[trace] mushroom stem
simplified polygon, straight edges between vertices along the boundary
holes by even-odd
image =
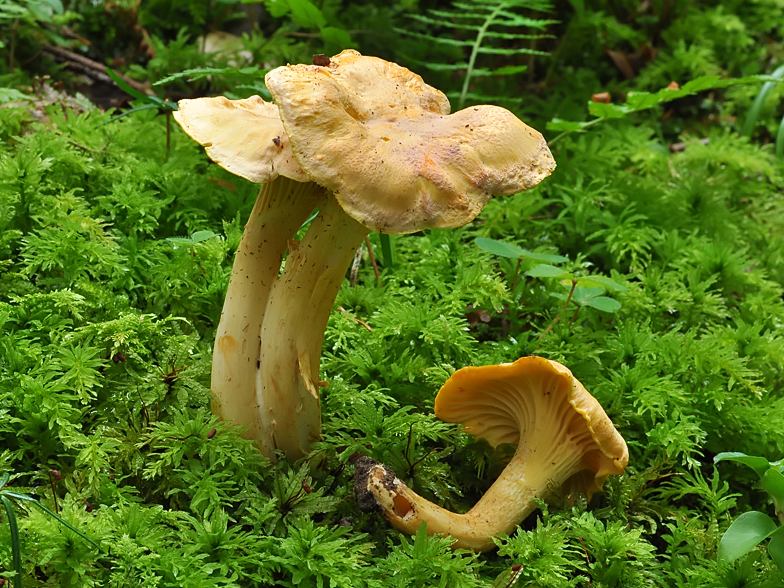
[[[270,443],[262,437],[268,434],[260,427],[254,408],[256,401],[256,375],[259,358],[259,337],[268,297],[273,284],[277,278],[288,243],[314,209],[324,198],[324,189],[311,182],[299,182],[280,176],[261,187],[238,248],[216,336],[211,381],[213,396],[213,412],[225,420],[231,420],[236,424],[249,427],[244,434],[246,438],[258,441],[262,447]]]
[[[320,438],[321,416],[319,393],[319,372],[322,342],[331,309],[354,253],[369,232],[367,228],[347,215],[334,197],[330,195],[297,247],[292,246],[283,272],[271,290],[261,331],[260,366],[257,383],[257,409],[262,427],[271,437],[271,442],[262,449],[267,456],[274,458],[274,450],[282,450],[291,462],[303,456],[310,450],[311,443]]]
[[[415,534],[423,521],[427,522],[427,534],[442,534],[450,536],[456,540],[452,547],[483,551],[494,549],[493,538],[501,534],[510,535],[519,523],[538,507],[535,500],[550,495],[581,469],[579,465],[582,456],[576,451],[565,463],[563,454],[558,456],[558,465],[554,460],[555,452],[549,451],[546,443],[535,446],[519,447],[511,460],[499,477],[476,504],[466,514],[457,514],[432,503],[409,488],[386,466],[377,462],[369,465],[367,474],[356,477],[356,492],[361,495],[363,488],[372,495],[383,516],[397,529],[408,534]],[[364,503],[369,500],[365,494]]]

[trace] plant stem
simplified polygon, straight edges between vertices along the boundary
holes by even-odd
[[[213,412],[225,420],[230,420],[239,425],[250,426],[244,436],[258,442],[262,449],[270,445],[269,433],[260,429],[256,412],[256,375],[259,359],[259,338],[269,294],[278,275],[290,239],[294,237],[302,224],[324,197],[324,190],[312,182],[302,183],[282,177],[278,178],[262,186],[241,240],[234,263],[215,342],[211,386],[214,395]]]
[[[565,130],[549,141],[548,142],[548,147],[551,147],[563,137],[577,131],[571,130]],[[605,117],[600,117],[587,122],[578,130],[581,131],[605,120]]]
[[[501,2],[485,21],[479,31],[473,46],[464,80],[463,86],[458,101],[458,110],[462,110],[464,106],[469,85],[472,75],[476,59],[484,37],[493,20],[506,6],[506,2]]]
[[[319,391],[319,376],[321,349],[325,330],[334,301],[354,253],[369,232],[368,228],[349,217],[331,195],[313,221],[301,243],[291,251],[282,274],[272,287],[261,332],[260,366],[257,384],[257,408],[260,418],[260,425],[272,442],[263,449],[268,456],[274,457],[273,450],[282,450],[292,462],[308,453],[312,442],[320,438],[321,422]]]
[[[377,263],[375,257],[373,249],[368,236],[366,236],[365,241],[366,246],[368,251],[369,258],[371,262],[374,272],[376,280],[376,284],[380,284],[380,274]]]
[[[48,475],[49,476],[50,484],[53,496],[53,501],[55,509],[55,513],[59,515],[59,506],[57,500],[54,477],[50,471]]]
[[[578,280],[572,278],[572,286],[568,295],[565,303],[563,307],[562,312],[566,310],[571,300],[577,284]],[[554,319],[548,327],[541,333],[537,339],[538,342],[541,338],[553,329],[555,325],[559,322],[561,315],[560,311],[557,317]],[[578,306],[577,313],[582,307]],[[573,321],[576,316],[576,312],[572,319]],[[568,324],[571,326],[572,322]]]
[[[19,19],[15,19],[12,26],[11,37],[9,51],[9,72],[13,75],[15,66],[14,61],[15,52],[17,33],[18,29]]]
[[[517,261],[515,270],[511,289],[511,293],[514,294],[515,288],[516,288],[519,271],[521,264],[522,258],[518,258]]]
[[[165,162],[167,162],[169,158],[170,153],[171,131],[171,111],[167,110],[165,113],[166,119],[166,147]]]

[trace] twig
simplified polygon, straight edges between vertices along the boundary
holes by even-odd
[[[106,66],[100,63],[63,48],[48,44],[44,44],[43,49],[59,60],[67,62],[68,66],[74,69],[81,71],[90,77],[99,81],[114,85],[116,85],[114,81],[105,73]],[[117,73],[128,85],[145,94],[150,94],[150,90],[143,84],[124,75]]]
[[[360,245],[355,254],[351,266],[349,278],[349,282],[352,288],[356,286],[357,281],[358,277],[358,273],[361,262],[363,249],[363,245]]]
[[[51,488],[52,492],[54,505],[56,514],[59,514],[59,507],[57,499],[56,491],[55,486],[55,477],[54,472],[57,470],[50,470],[48,473]],[[58,471],[57,473],[58,477],[60,475]]]
[[[365,322],[358,318],[351,316],[348,317],[352,320],[353,320],[364,327],[370,332],[373,332],[373,329]],[[336,308],[342,312],[348,315],[348,311],[344,308],[340,306]]]
[[[368,236],[365,236],[365,244],[366,244],[369,256],[375,275],[377,284],[380,285],[380,273],[377,265],[375,256]]]
[[[46,23],[42,23],[44,27],[51,31],[70,38],[77,40],[81,43],[88,46],[93,46],[90,40],[77,34],[77,33],[65,26],[58,28],[50,24]]]

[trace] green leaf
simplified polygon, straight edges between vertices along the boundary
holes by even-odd
[[[743,126],[741,134],[747,137],[751,137],[754,128],[760,116],[761,111],[769,95],[777,83],[770,80],[763,85],[754,102],[748,114]],[[781,66],[772,73],[772,77],[780,79],[784,76],[784,66]]]
[[[744,464],[754,469],[761,478],[771,466],[767,459],[760,457],[747,455],[743,453],[735,452],[724,452],[717,454],[714,458],[714,463],[717,463],[721,461],[732,461]]]
[[[764,474],[761,479],[761,484],[764,490],[772,496],[778,504],[784,504],[784,475],[776,469],[770,467]]]
[[[718,553],[720,560],[731,562],[747,554],[756,546],[777,531],[778,527],[774,521],[767,515],[758,511],[750,511],[740,515],[727,530],[721,540]]]
[[[395,263],[395,250],[394,245],[389,234],[380,233],[379,238],[382,250],[382,257],[384,266],[390,268],[394,267]]]
[[[506,242],[482,237],[475,238],[475,243],[479,248],[492,254],[504,257],[517,259],[522,258],[526,258],[544,262],[557,263],[568,262],[568,258],[556,254],[538,253],[529,251],[512,244]]]
[[[32,503],[50,516],[97,548],[101,549],[97,543],[82,532],[77,529],[39,501],[31,496],[6,490],[0,493],[0,498],[4,499],[8,497],[23,501]]]
[[[340,49],[350,47],[354,44],[350,34],[344,29],[337,27],[322,27],[320,30],[320,34],[322,39],[326,45]]]
[[[777,133],[776,140],[776,145],[775,149],[776,156],[780,158],[784,157],[784,117],[782,117]]]
[[[279,18],[290,12],[290,6],[286,0],[264,0],[265,7],[273,18]],[[258,0],[242,0],[243,3],[256,3]]]
[[[64,14],[64,7],[61,0],[39,0],[38,3],[48,6],[55,14]]]
[[[780,531],[771,538],[768,544],[768,554],[777,566],[782,574],[784,574],[784,534]],[[784,529],[784,527],[780,527],[780,529]]]
[[[600,103],[589,101],[588,106],[589,113],[596,117],[608,119],[613,118],[621,118],[634,111],[633,109],[624,105]]]
[[[0,104],[15,101],[24,101],[33,100],[33,97],[23,93],[21,91],[11,88],[0,88]]]
[[[589,306],[608,313],[614,313],[623,306],[618,301],[608,297],[600,296],[601,297],[591,298],[585,302],[585,306]]]
[[[679,89],[671,89],[665,88],[655,93],[641,92],[635,92],[629,93],[625,104],[613,104],[597,103],[592,101],[588,101],[588,109],[591,114],[602,119],[621,118],[631,113],[649,109],[664,103],[709,89],[723,88],[743,84],[766,82],[777,82],[778,80],[772,76],[766,76],[758,75],[739,78],[722,79],[717,75],[699,77],[692,80]],[[565,128],[562,130],[578,130]]]
[[[216,236],[216,233],[208,230],[201,231],[197,231],[192,234],[191,241],[194,243],[198,243],[209,239]]]
[[[185,78],[188,82],[196,81],[209,76],[249,76],[260,79],[262,78],[261,73],[266,71],[257,66],[250,66],[241,68],[197,68],[184,70],[166,77],[153,83],[152,86],[161,86],[176,80]]]
[[[165,240],[176,244],[188,245],[192,245],[194,243],[192,239],[188,237],[170,237]]]
[[[516,245],[497,240],[481,237],[475,238],[475,244],[481,249],[492,254],[504,257],[517,259],[524,256],[524,250]]]
[[[541,264],[534,267],[525,274],[531,277],[561,277],[569,275],[571,274],[561,268],[546,264]]]
[[[600,287],[575,287],[573,293],[573,298],[581,305],[593,298],[600,296],[604,291],[604,289]],[[565,280],[560,282],[570,290],[572,286],[572,280]]]
[[[523,253],[522,257],[532,259],[536,261],[548,262],[553,263],[563,263],[568,261],[568,258],[560,255],[554,254],[541,253],[533,252],[523,249],[522,248]]]
[[[320,9],[308,0],[287,0],[294,21],[301,26],[312,28],[317,28],[324,27],[327,23],[326,19]]]
[[[118,115],[114,116],[108,120],[101,123],[95,127],[98,128],[111,123],[115,121],[137,112],[142,111],[153,109],[158,109],[160,106],[153,104],[145,104],[145,105],[127,110]]]
[[[500,76],[513,75],[527,71],[528,67],[527,65],[518,65],[516,66],[510,65],[498,68],[493,71],[491,75],[498,75]]]
[[[621,291],[621,292],[629,290],[626,287],[608,278],[601,276],[589,276],[585,277],[576,278],[581,286],[597,286],[601,287],[605,290]]]
[[[582,130],[586,127],[590,126],[589,122],[579,121],[571,121],[554,118],[552,120],[546,123],[546,129],[550,131],[557,131],[574,132]]]
[[[106,66],[106,72],[110,77],[124,92],[137,99],[145,102],[149,101],[149,97],[138,90],[132,87],[115,72],[110,68]]]

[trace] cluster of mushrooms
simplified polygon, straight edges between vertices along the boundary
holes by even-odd
[[[283,66],[267,73],[266,84],[276,104],[255,97],[233,101],[222,97],[181,100],[174,117],[188,135],[204,147],[211,159],[232,173],[262,185],[237,252],[215,342],[211,387],[215,414],[246,427],[246,434],[272,460],[279,451],[292,461],[303,457],[321,433],[320,360],[324,333],[339,287],[358,247],[371,230],[403,235],[429,228],[455,228],[474,220],[492,195],[510,195],[536,186],[556,165],[542,135],[502,108],[488,105],[470,107],[451,115],[448,98],[409,70],[391,62],[347,50],[330,59],[319,55],[312,65]],[[456,546],[482,550],[493,548],[492,536],[510,532],[534,507],[533,499],[565,485],[580,484],[584,493],[599,489],[607,475],[621,473],[629,457],[625,444],[601,408],[564,366],[533,356],[510,364],[458,370],[436,398],[436,415],[446,421],[463,423],[467,431],[492,443],[518,443],[514,458],[481,501],[464,516],[445,511],[413,493],[385,466],[364,458],[357,463],[356,494],[361,507],[379,509],[396,528],[412,533],[426,520],[428,533],[447,533],[456,538]],[[294,238],[315,209],[319,209],[300,242]]]

